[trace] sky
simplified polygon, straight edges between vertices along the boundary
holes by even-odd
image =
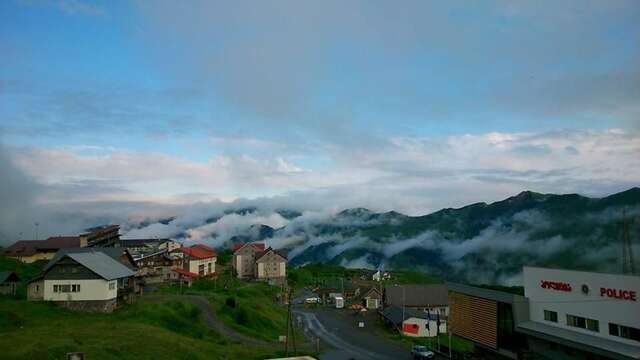
[[[380,211],[395,210],[414,215],[481,201],[497,201],[525,190],[602,196],[640,185],[640,4],[633,0],[591,1],[330,1],[193,1],[187,5],[173,1],[8,0],[0,2],[0,162],[3,204],[0,214],[0,239],[32,232],[35,221],[41,223],[45,234],[76,230],[80,226],[121,217],[165,215],[196,203],[225,203],[249,200],[279,202],[293,208],[334,209],[362,206]],[[73,222],[70,217],[90,220]]]

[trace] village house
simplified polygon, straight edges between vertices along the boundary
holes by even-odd
[[[159,252],[163,250],[170,252],[181,247],[182,246],[180,242],[166,238],[161,239],[159,238],[151,238],[147,239],[119,239],[119,246],[122,247],[127,248],[133,256]]]
[[[167,249],[161,249],[155,252],[139,255],[134,258],[138,271],[138,275],[144,278],[146,284],[150,284],[174,281],[179,280],[179,273],[173,270],[182,268],[183,261],[182,257],[174,253],[170,253]]]
[[[32,263],[38,261],[52,259],[58,250],[68,248],[80,247],[81,245],[80,237],[74,236],[56,236],[54,237],[50,237],[45,240],[21,240],[17,242],[5,249],[4,254],[6,256],[20,261],[26,263]]]
[[[232,267],[237,277],[243,279],[251,279],[255,277],[255,263],[257,255],[261,253],[265,250],[265,244],[261,243],[245,243],[235,245],[232,263]]]
[[[238,278],[259,280],[280,285],[286,281],[286,276],[287,256],[283,252],[269,247],[265,249],[265,245],[261,243],[247,243],[235,245],[232,266]]]
[[[372,287],[368,289],[360,289],[360,299],[363,307],[370,310],[377,309],[382,307],[382,299],[383,297],[381,292],[377,287]]]
[[[214,249],[203,244],[198,244],[188,247],[182,247],[175,250],[171,253],[181,256],[181,267],[173,269],[179,280],[186,283],[190,286],[195,279],[206,277],[212,277],[215,275],[217,255]]]
[[[20,280],[18,276],[14,272],[8,271],[0,271],[0,295],[15,296],[17,289],[17,285]]]
[[[385,287],[384,294],[384,307],[395,306],[402,307],[436,314],[437,312],[442,316],[447,316],[449,313],[448,298],[448,287],[444,284],[414,284],[410,285],[393,285]]]
[[[81,310],[111,312],[117,307],[118,303],[131,301],[135,296],[135,271],[112,257],[121,258],[114,253],[111,257],[105,252],[106,249],[95,248],[91,249],[80,249],[64,251],[54,257],[45,267],[42,274],[37,278],[29,282],[27,292],[28,300],[35,301],[50,301],[65,307]]]
[[[267,281],[272,284],[276,285],[280,285],[286,282],[286,272],[287,258],[284,252],[270,248],[267,248],[266,250],[260,253],[256,254],[256,268],[255,279],[260,280]]]

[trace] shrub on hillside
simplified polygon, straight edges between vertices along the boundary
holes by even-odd
[[[231,308],[236,308],[237,304],[235,297],[228,297],[225,302],[226,305]]]

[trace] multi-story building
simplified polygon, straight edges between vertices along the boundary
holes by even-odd
[[[115,247],[119,246],[120,235],[119,234],[120,225],[105,225],[89,229],[88,232],[80,235],[80,247]]]
[[[528,350],[541,359],[640,359],[640,276],[634,276],[531,267],[524,267],[523,273],[525,294],[529,302],[529,321],[518,324],[517,330],[527,335]]]
[[[265,245],[261,243],[247,243],[235,245],[232,266],[238,278],[262,280],[274,283],[282,283],[286,278],[287,255],[282,252],[271,248],[265,248]]]
[[[182,267],[172,270],[177,273],[180,280],[185,282],[190,285],[193,280],[198,278],[215,276],[217,255],[214,249],[208,246],[202,244],[198,244],[188,247],[182,247],[175,250],[171,253],[174,254],[181,255]]]

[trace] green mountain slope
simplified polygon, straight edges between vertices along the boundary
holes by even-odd
[[[527,191],[495,203],[477,203],[457,209],[444,209],[428,215],[412,217],[394,212],[376,213],[361,208],[344,210],[324,222],[311,225],[305,223],[304,232],[286,228],[297,226],[295,221],[274,233],[274,238],[282,238],[294,233],[302,239],[288,246],[292,265],[314,262],[327,262],[355,267],[360,266],[426,270],[456,281],[471,281],[493,283],[516,282],[523,265],[540,265],[590,270],[619,271],[620,263],[623,210],[630,216],[640,216],[640,188],[634,188],[600,199],[571,194],[564,195],[542,194]],[[637,226],[632,230],[632,237],[637,240],[640,236]]]

